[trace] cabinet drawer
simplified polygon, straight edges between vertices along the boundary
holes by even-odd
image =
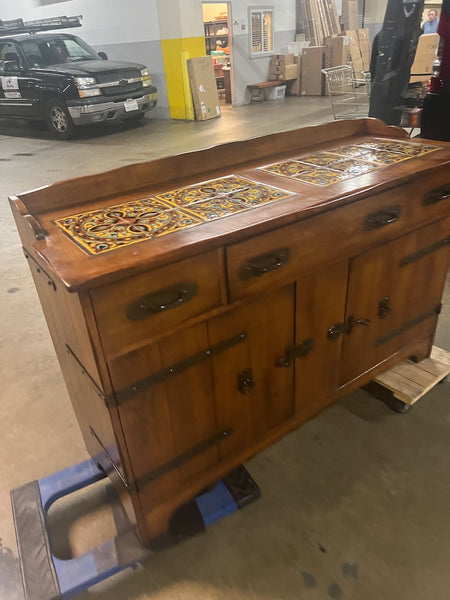
[[[91,292],[92,302],[101,340],[105,353],[110,356],[117,356],[138,347],[167,330],[178,325],[188,319],[218,306],[221,302],[220,285],[221,274],[218,254],[214,251],[201,256],[188,259],[112,284]]]
[[[413,183],[365,198],[343,207],[332,209],[324,213],[229,246],[226,251],[229,293],[231,301],[256,293],[270,286],[285,284],[313,271],[321,265],[336,261],[397,237],[421,225],[447,215],[450,211],[450,175],[443,169],[433,175],[431,188],[429,179],[423,177]]]

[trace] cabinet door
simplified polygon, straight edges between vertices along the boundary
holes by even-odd
[[[221,444],[221,452],[231,453],[243,448],[249,448],[254,441],[263,438],[265,434],[293,417],[294,413],[293,391],[294,381],[293,364],[288,368],[280,368],[278,361],[284,355],[286,347],[292,346],[294,335],[294,284],[261,297],[258,301],[251,302],[226,314],[209,321],[208,328],[210,342],[213,346],[228,336],[245,332],[245,342],[234,346],[218,355],[212,361],[213,366],[217,417],[219,429],[232,426],[233,434]]]
[[[447,270],[450,226],[450,218],[420,229],[397,240],[365,253],[351,261],[346,319],[346,331],[344,335],[341,383],[346,383],[384,360],[412,342],[432,336],[436,327],[443,287]]]
[[[327,268],[297,282],[296,315],[296,346],[299,350],[295,370],[295,390],[297,413],[307,419],[329,403],[331,394],[337,389],[339,381],[339,368],[343,336],[333,335],[332,325],[342,322],[345,313],[348,273],[348,260]],[[304,356],[301,355],[304,347]]]
[[[145,502],[155,502],[170,495],[185,481],[217,462],[219,458],[218,445],[222,438],[218,429],[214,403],[214,392],[206,324],[202,323],[187,329],[146,347],[110,362],[110,370],[117,397],[118,409],[134,475],[140,489],[145,489]]]
[[[266,434],[293,416],[293,369],[279,368],[276,363],[286,347],[293,344],[294,285],[292,285],[223,315],[185,329],[162,340],[110,362],[110,370],[117,397],[119,413],[134,475],[139,488],[146,491],[140,495],[144,510],[176,493],[184,483],[195,478],[197,474],[219,462],[221,457],[248,449]]]

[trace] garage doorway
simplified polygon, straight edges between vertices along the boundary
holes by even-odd
[[[205,2],[202,4],[206,54],[212,56],[214,70],[219,97],[219,101],[221,105],[232,105],[232,49],[231,6],[231,2]]]

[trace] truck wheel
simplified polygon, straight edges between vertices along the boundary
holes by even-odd
[[[65,105],[59,99],[52,99],[47,102],[46,109],[46,119],[47,125],[52,135],[58,139],[62,140],[66,140],[72,137],[74,129],[74,125]]]

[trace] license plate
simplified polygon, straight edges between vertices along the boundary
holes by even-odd
[[[133,110],[138,110],[139,106],[137,101],[133,99],[129,99],[124,102],[124,108],[126,112],[135,111]]]

